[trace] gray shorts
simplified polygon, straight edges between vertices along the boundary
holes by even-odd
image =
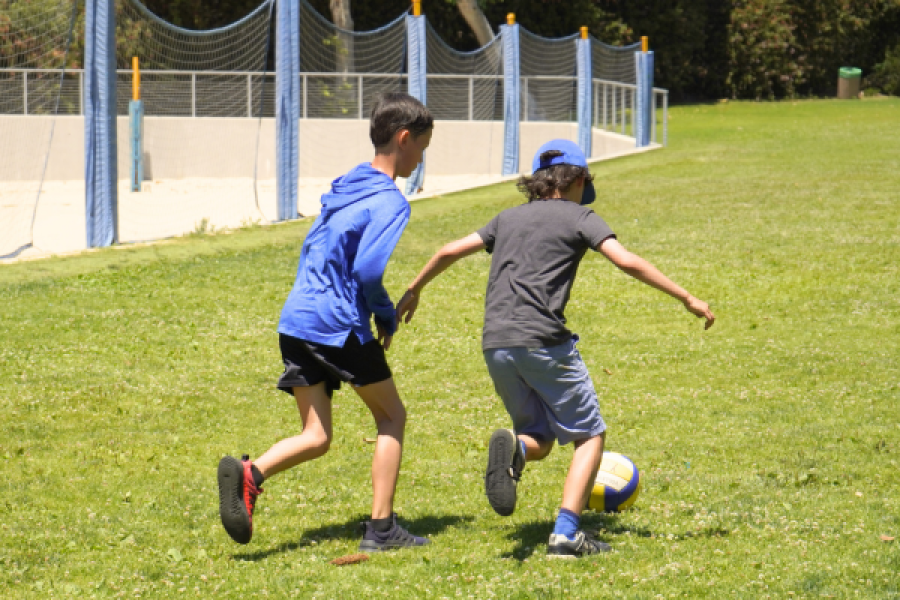
[[[517,434],[527,434],[544,441],[558,440],[560,445],[597,436],[607,429],[600,412],[598,400],[592,381],[576,346],[577,335],[569,341],[556,346],[534,349],[518,347],[485,350],[484,357],[496,390],[503,401]]]

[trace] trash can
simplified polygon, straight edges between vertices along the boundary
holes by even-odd
[[[838,90],[837,95],[838,99],[853,99],[858,97],[860,91],[861,69],[850,67],[843,67],[839,69]]]

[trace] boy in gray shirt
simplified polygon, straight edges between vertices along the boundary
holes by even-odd
[[[576,557],[608,551],[610,547],[579,530],[580,516],[590,496],[602,457],[606,429],[594,387],[576,346],[578,337],[566,328],[564,313],[579,264],[589,248],[598,251],[629,275],[682,301],[686,309],[712,326],[715,318],[707,305],[670,280],[647,261],[626,250],[603,219],[584,205],[594,201],[595,193],[586,159],[576,144],[567,140],[552,140],[539,149],[533,161],[533,176],[520,178],[519,187],[528,197],[530,202],[503,211],[479,231],[448,244],[437,252],[414,280],[396,308],[399,320],[408,323],[415,313],[423,287],[456,261],[484,248],[493,255],[486,295],[482,348],[489,373],[513,423],[513,430],[499,428],[490,439],[485,484],[488,501],[497,513],[508,517],[515,509],[517,483],[527,461],[545,459],[556,441],[563,445],[573,441],[575,449],[564,487],[562,502],[548,546],[549,556]]]

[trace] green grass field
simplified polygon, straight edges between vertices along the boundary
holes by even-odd
[[[585,514],[585,525],[597,529],[616,552],[578,561],[552,561],[544,557],[572,447],[557,448],[550,458],[525,470],[517,512],[507,520],[493,514],[482,493],[487,438],[507,421],[479,355],[482,307],[489,257],[482,253],[459,263],[427,289],[415,321],[396,337],[388,356],[410,416],[396,508],[411,530],[433,538],[429,549],[374,556],[362,565],[334,567],[329,560],[357,551],[357,524],[369,510],[373,425],[361,402],[346,388],[335,396],[335,440],[328,456],[268,481],[258,503],[254,541],[246,547],[233,544],[219,524],[214,470],[221,455],[260,454],[279,438],[297,433],[301,425],[291,398],[273,388],[281,369],[275,328],[309,221],[0,267],[0,458],[0,597],[21,598],[72,597],[525,598],[900,598],[900,201],[900,99],[689,105],[671,109],[669,148],[595,166],[599,212],[626,245],[713,306],[718,323],[708,332],[676,302],[620,273],[597,253],[583,261],[567,315],[595,381],[609,428],[606,448],[630,455],[643,473],[643,492],[634,509],[619,515]],[[511,183],[420,202],[387,271],[386,283],[394,299],[440,244],[474,231],[500,210],[522,201]]]

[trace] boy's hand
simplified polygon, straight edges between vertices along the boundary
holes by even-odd
[[[697,298],[690,295],[684,300],[685,308],[699,318],[706,318],[705,329],[707,330],[715,323],[715,317],[711,311],[708,304]]]
[[[387,332],[381,324],[376,320],[377,337],[378,341],[382,346],[385,351],[388,351],[391,344],[392,339],[392,335],[388,335]]]
[[[409,323],[416,311],[419,300],[418,294],[413,291],[408,289],[399,302],[396,309],[397,313],[398,323]]]

